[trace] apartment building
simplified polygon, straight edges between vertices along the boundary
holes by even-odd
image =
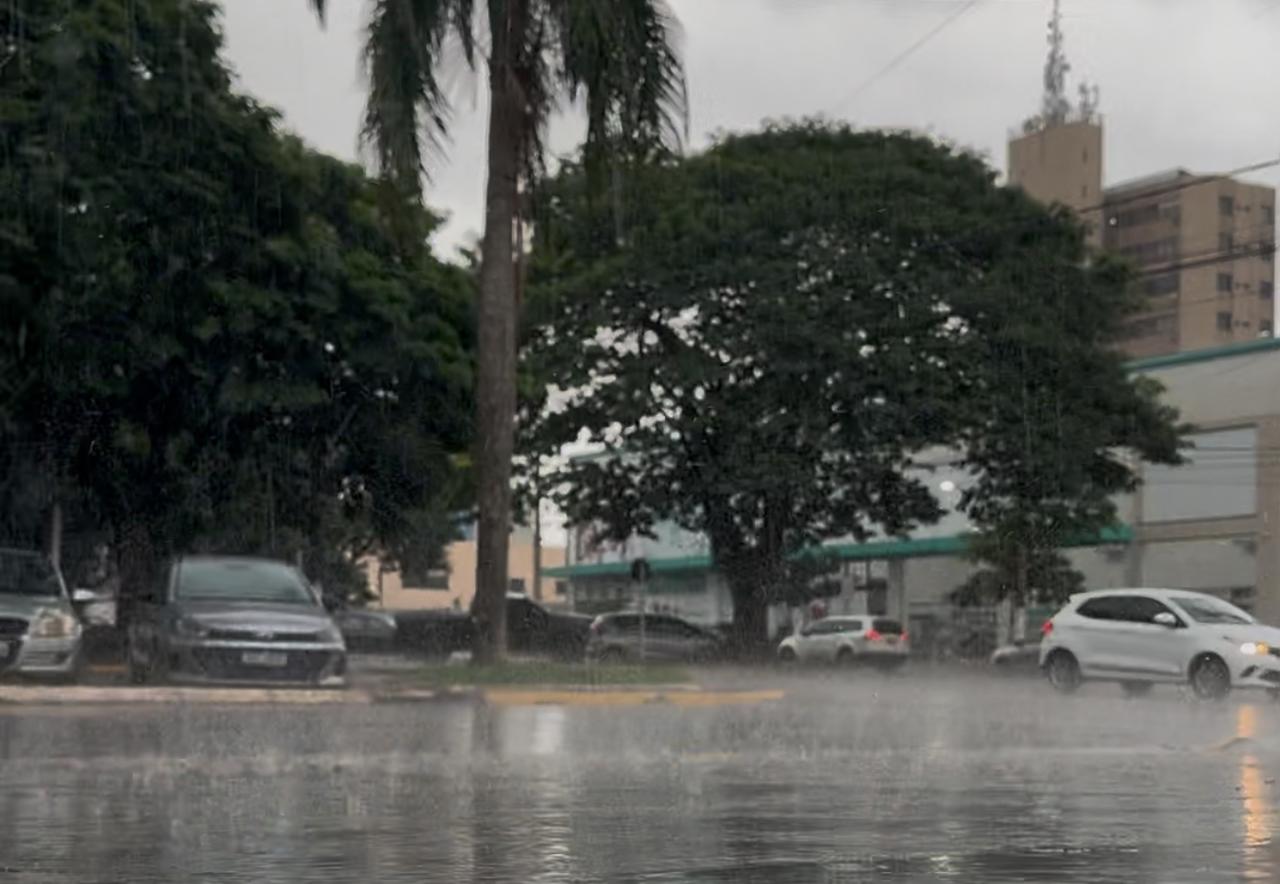
[[[1088,228],[1091,244],[1127,257],[1137,268],[1139,289],[1146,298],[1146,308],[1129,322],[1120,345],[1130,357],[1141,358],[1234,344],[1274,334],[1275,189],[1217,175],[1199,175],[1180,168],[1104,188],[1102,123],[1090,120],[1047,126],[1010,139],[1008,180],[1041,202],[1063,204],[1078,213]]]

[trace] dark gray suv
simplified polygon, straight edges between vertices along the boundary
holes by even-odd
[[[717,634],[671,615],[649,614],[643,615],[637,613],[616,613],[599,616],[590,626],[587,646],[587,659],[603,662],[645,661],[682,661],[697,662],[713,660],[721,655],[724,643]]]
[[[189,556],[174,561],[134,611],[128,631],[128,661],[131,680],[140,683],[154,680],[196,682],[268,682],[339,686],[345,683],[347,659],[343,636],[300,571],[282,562],[247,557]]]

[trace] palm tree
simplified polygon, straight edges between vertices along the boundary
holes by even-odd
[[[381,169],[419,200],[426,153],[441,146],[450,108],[439,75],[455,45],[473,72],[485,62],[490,93],[484,228],[479,279],[476,408],[478,528],[476,591],[472,611],[481,627],[475,658],[490,660],[505,651],[505,619],[516,387],[517,238],[525,209],[521,191],[541,173],[546,120],[559,99],[584,99],[587,122],[584,156],[589,167],[652,155],[656,150],[679,145],[686,107],[682,64],[675,46],[678,24],[663,0],[488,0],[477,5],[476,0],[372,0],[363,56],[369,91],[362,137],[372,146]],[[310,0],[322,22],[326,0]]]

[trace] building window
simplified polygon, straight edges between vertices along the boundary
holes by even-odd
[[[1217,276],[1217,292],[1229,293],[1233,291],[1234,285],[1233,275],[1229,273],[1219,273]]]
[[[525,580],[522,578],[509,578],[509,593],[524,595],[526,591],[525,584]]]
[[[1181,286],[1178,273],[1169,273],[1153,276],[1146,281],[1144,288],[1146,294],[1150,296],[1158,296],[1176,294]]]
[[[1217,329],[1220,331],[1230,332],[1233,327],[1233,314],[1229,311],[1219,311],[1217,314]]]
[[[1269,280],[1260,281],[1260,294],[1263,299],[1272,299],[1274,292],[1274,282]]]
[[[1232,233],[1219,233],[1219,252],[1229,253],[1234,250],[1234,239]]]
[[[1267,319],[1259,320],[1259,330],[1260,336],[1267,337],[1273,336],[1273,320]]]
[[[1233,216],[1235,208],[1234,199],[1232,196],[1219,196],[1219,204],[1220,214],[1224,216]]]
[[[563,580],[559,580],[555,582],[554,589],[555,595],[558,597],[563,597],[568,595],[568,582]]]

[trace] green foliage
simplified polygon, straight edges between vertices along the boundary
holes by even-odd
[[[357,587],[352,558],[379,547],[401,558],[437,556],[462,482],[450,455],[468,443],[472,337],[467,276],[434,260],[422,245],[435,220],[423,209],[406,210],[397,189],[276,133],[274,113],[231,91],[230,75],[220,60],[215,4],[195,0],[108,0],[96,3],[26,3],[0,10],[0,31],[20,35],[16,54],[0,67],[0,435],[0,495],[23,499],[38,480],[44,506],[55,496],[82,496],[119,537],[141,534],[146,557],[194,546],[289,554],[301,552],[327,586]]]
[[[461,48],[463,61],[473,70],[481,60],[490,65],[489,78],[507,78],[521,96],[518,150],[529,182],[541,176],[546,119],[561,98],[584,101],[587,120],[586,153],[595,169],[609,162],[645,159],[679,143],[685,121],[686,98],[682,68],[676,47],[679,26],[662,0],[532,0],[479,4],[472,0],[376,0],[371,5],[363,58],[369,89],[363,135],[373,146],[381,168],[407,192],[418,196],[429,153],[440,148],[446,136],[451,107],[441,79],[451,43]],[[326,0],[312,0],[311,4],[323,22]]]
[[[920,137],[808,122],[726,139],[702,155],[636,174],[625,223],[589,198],[588,176],[570,167],[549,187],[539,207],[534,309],[524,354],[528,370],[557,390],[526,402],[525,450],[548,457],[569,441],[603,444],[614,456],[569,461],[544,480],[573,522],[598,524],[613,540],[650,532],[663,519],[709,536],[713,558],[733,589],[739,639],[762,639],[764,605],[793,595],[792,564],[801,552],[827,540],[901,534],[940,515],[937,500],[912,470],[914,456],[934,445],[963,446],[981,484],[963,503],[984,530],[1049,499],[1055,521],[1081,528],[1112,517],[1105,497],[1132,480],[1109,446],[1136,445],[1147,457],[1166,458],[1176,447],[1178,434],[1150,388],[1128,381],[1119,358],[1105,350],[1106,337],[1128,305],[1123,274],[1110,263],[1085,268],[1082,236],[1075,224],[999,186],[982,160]],[[1025,460],[1017,442],[1031,432],[1044,448],[1039,462]],[[1055,449],[1075,459],[1046,477],[1041,471]]]

